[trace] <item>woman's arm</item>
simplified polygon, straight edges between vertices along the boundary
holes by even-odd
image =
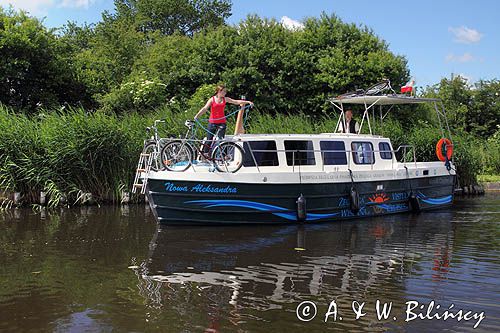
[[[234,105],[247,104],[253,105],[253,102],[245,100],[235,100],[228,97],[225,97],[227,103],[234,104]]]
[[[194,117],[195,120],[200,116],[207,112],[210,107],[212,103],[212,98],[210,98],[205,105],[205,106],[200,109],[200,110]]]

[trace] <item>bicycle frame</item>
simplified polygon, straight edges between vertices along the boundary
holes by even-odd
[[[210,144],[207,143],[208,140],[203,140],[200,147],[195,143],[201,140],[196,139],[195,127],[193,126],[187,129],[185,137],[186,142],[191,148],[193,152],[196,152],[206,160],[213,161],[212,156],[211,158],[211,153],[215,147],[220,144],[222,140],[219,135],[221,130],[222,129],[218,126],[215,132],[212,140],[210,140]],[[204,152],[206,148],[207,153]]]
[[[151,127],[147,127],[146,130],[148,133],[153,132],[151,138],[144,140],[143,152],[145,152],[150,146],[154,144],[154,147],[152,153],[154,156],[151,158],[156,159],[160,158],[161,149],[167,139],[160,138],[158,131],[158,123],[165,123],[165,120],[155,120],[153,125]],[[161,169],[162,165],[161,161],[157,161],[156,169]]]

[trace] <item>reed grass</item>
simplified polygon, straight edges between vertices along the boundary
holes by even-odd
[[[184,121],[192,118],[194,114],[176,111],[165,108],[146,115],[131,113],[120,116],[103,112],[88,112],[80,108],[65,110],[50,110],[31,117],[14,112],[0,104],[0,192],[22,192],[26,202],[37,203],[39,191],[45,191],[48,195],[48,206],[56,206],[64,202],[71,204],[82,202],[85,193],[92,193],[97,202],[120,202],[120,192],[131,188],[137,161],[146,135],[145,128],[151,125],[155,119],[165,119],[165,124],[160,124],[159,133],[163,137],[185,133]],[[270,114],[257,110],[252,110],[246,124],[246,133],[320,133],[333,132],[338,119],[326,115],[320,118],[315,118],[302,114],[290,115]],[[417,127],[406,133],[396,121],[390,122],[380,129],[374,124],[375,130],[392,139],[394,148],[406,142],[418,146],[417,155],[421,161],[435,160],[434,152],[436,141],[439,137],[439,131],[432,127]],[[480,163],[481,157],[476,157],[478,150],[473,147],[479,143],[464,136],[458,136],[456,151],[459,171],[467,182],[475,182],[475,178],[481,167]],[[234,118],[228,122],[228,134],[234,132]],[[4,200],[3,206],[10,204]]]

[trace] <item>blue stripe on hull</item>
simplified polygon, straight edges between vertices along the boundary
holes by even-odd
[[[433,205],[442,205],[447,204],[452,202],[452,195],[450,195],[438,198],[430,198],[419,192],[417,196],[422,202]]]
[[[269,212],[276,216],[284,218],[288,220],[296,221],[297,217],[295,213],[285,208],[273,205],[250,201],[242,200],[195,200],[184,202],[187,204],[198,204],[202,205],[205,204],[204,208],[219,207],[240,207],[253,209],[261,211]],[[307,213],[306,221],[312,221],[320,219],[333,217],[338,216],[341,212],[334,212],[336,213],[322,214],[317,214]],[[276,211],[284,211],[282,212],[274,212]]]

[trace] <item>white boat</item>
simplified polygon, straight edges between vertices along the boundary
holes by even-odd
[[[349,104],[361,104],[365,106],[360,131],[367,125],[369,134],[324,133],[320,134],[242,134],[226,137],[224,141],[236,143],[242,148],[242,152],[236,152],[229,162],[238,171],[226,172],[219,167],[216,171],[210,163],[198,163],[190,160],[189,167],[181,172],[163,170],[143,172],[142,179],[152,211],[160,224],[248,224],[332,222],[338,220],[433,209],[437,209],[452,204],[456,174],[454,165],[451,159],[451,146],[442,143],[444,161],[428,162],[415,161],[414,147],[404,146],[394,149],[389,138],[371,134],[370,113],[377,106],[389,106],[400,104],[432,103],[443,126],[447,127],[445,110],[439,100],[419,98],[401,95],[352,95],[330,100],[340,112],[337,128],[343,123],[344,105]],[[401,155],[406,159],[398,160],[396,155]]]

